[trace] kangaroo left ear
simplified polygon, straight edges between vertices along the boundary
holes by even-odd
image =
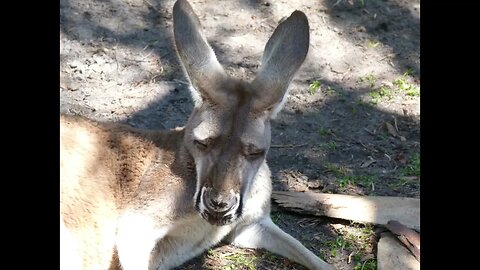
[[[201,26],[198,18],[191,6],[186,0],[179,0],[174,4],[173,11],[174,36],[177,52],[189,78],[191,84],[200,95],[204,101],[206,99],[216,102],[223,98],[225,94],[215,90],[220,88],[226,78],[226,74],[222,66],[218,61],[212,48],[211,48],[201,30]]]
[[[286,92],[291,81],[305,59],[309,48],[309,26],[307,16],[302,12],[297,10],[292,13],[291,16],[281,23],[276,29],[267,43],[265,49],[262,59],[262,66],[257,76],[252,83],[252,87],[258,91],[258,98],[254,105],[257,110],[272,110],[271,117],[273,118],[281,109],[286,99]]]

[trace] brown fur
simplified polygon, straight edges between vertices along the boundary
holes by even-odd
[[[60,194],[61,212],[66,227],[75,234],[80,244],[79,249],[84,256],[84,266],[97,264],[104,268],[111,263],[104,258],[111,258],[114,251],[116,226],[117,219],[122,210],[123,206],[133,202],[131,198],[154,196],[158,191],[154,184],[144,181],[143,185],[149,192],[145,194],[136,194],[143,177],[148,173],[148,169],[160,163],[167,168],[163,170],[155,170],[155,177],[146,179],[160,181],[168,185],[180,183],[183,175],[192,174],[177,166],[176,147],[181,144],[183,130],[179,129],[167,132],[151,131],[140,131],[127,126],[108,123],[97,123],[79,116],[70,116],[60,115],[60,126],[61,158],[60,162],[61,174]],[[181,212],[190,211],[187,205],[183,205]],[[189,184],[193,187],[195,183],[182,183],[184,189]],[[181,202],[182,198],[171,198],[175,201]],[[172,176],[169,168],[178,174]],[[175,213],[179,215],[184,213]]]

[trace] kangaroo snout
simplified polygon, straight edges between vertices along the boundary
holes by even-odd
[[[204,196],[204,200],[206,208],[211,212],[227,212],[231,209],[238,204],[237,195],[233,191],[227,192],[219,192],[211,188],[205,188]]]
[[[234,190],[220,192],[210,187],[202,187],[200,198],[200,205],[199,210],[202,217],[211,224],[214,225],[220,226],[229,224],[235,221],[240,215],[241,210],[240,207],[240,194],[233,191]]]

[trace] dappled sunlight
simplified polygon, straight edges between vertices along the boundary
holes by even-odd
[[[359,43],[340,32],[351,31],[348,29],[341,29],[331,26],[332,22],[329,18],[327,14],[323,13],[319,16],[312,16],[311,25],[318,26],[312,29],[311,38],[311,47],[307,61],[307,65],[312,72],[315,70],[318,72],[314,76],[333,81],[345,81],[346,79],[358,77],[380,70],[384,73],[389,72],[396,72],[387,61],[377,61],[382,58],[383,51],[368,48],[367,41]],[[375,65],[371,64],[375,61]]]
[[[344,1],[326,0],[324,2],[327,9],[326,12],[330,20],[330,26],[336,28],[347,38],[365,47],[370,51],[383,51],[383,57],[378,59],[373,59],[377,65],[379,61],[388,63],[391,67],[396,69],[398,73],[402,74],[405,70],[409,68],[413,69],[413,76],[420,77],[420,30],[419,9],[420,5],[419,0],[409,1],[396,0],[392,1]],[[367,57],[372,59],[372,55]]]
[[[370,106],[374,107],[379,110],[385,113],[394,114],[398,114],[398,116],[405,116],[399,112],[399,107],[390,105],[400,102],[406,108],[408,107],[413,115],[416,117],[420,117],[420,106],[419,97],[407,97],[400,101],[398,100],[391,100],[387,98],[380,98],[380,101],[372,102],[371,100],[376,98],[372,98],[372,91],[368,93],[361,93],[359,96],[359,100],[361,100]],[[399,99],[402,97],[398,97],[395,99]],[[393,89],[388,91],[394,91]]]
[[[114,35],[123,41],[129,42],[128,38],[136,35],[140,35],[144,29],[154,27],[153,22],[148,20],[146,15],[152,8],[155,9],[150,2],[137,0],[137,1],[103,1],[95,6],[95,10],[93,9],[94,3],[87,1],[74,5],[73,10],[68,13],[68,18],[62,18],[61,23],[61,27],[67,34],[72,35],[77,39],[87,41],[97,37],[108,37]],[[72,0],[62,0],[60,3],[61,8],[70,8]],[[102,10],[103,16],[94,16],[98,9]],[[164,1],[172,5],[175,1]],[[148,29],[149,32],[154,29]],[[154,3],[159,1],[152,1]],[[160,10],[156,10],[158,13]]]

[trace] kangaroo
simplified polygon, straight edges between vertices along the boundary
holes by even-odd
[[[265,160],[271,141],[271,120],[281,108],[290,82],[306,57],[309,46],[309,27],[306,15],[300,11],[295,11],[277,27],[266,45],[260,69],[255,79],[250,83],[228,77],[201,31],[200,22],[187,0],[178,0],[173,6],[174,38],[177,52],[189,80],[194,103],[193,111],[184,127],[166,131],[142,130],[116,123],[97,122],[78,116],[60,115],[60,203],[61,269],[123,269],[127,270],[170,269],[180,265],[223,240],[240,247],[265,249],[290,259],[312,269],[333,269],[330,265],[312,253],[298,241],[275,225],[270,218],[271,174]]]

